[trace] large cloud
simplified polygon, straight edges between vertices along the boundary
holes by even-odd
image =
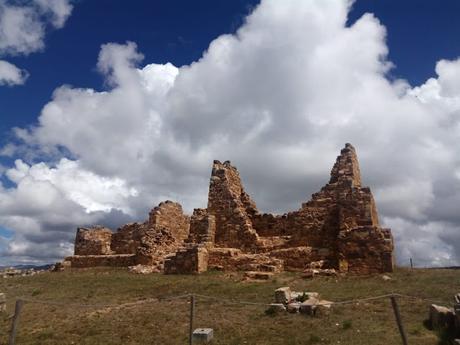
[[[20,144],[9,144],[2,152],[23,158],[5,174],[17,185],[2,191],[2,198],[11,205],[0,218],[2,225],[16,231],[8,254],[35,257],[35,248],[50,248],[49,258],[56,257],[74,234],[74,227],[81,223],[143,219],[152,204],[166,198],[178,200],[188,209],[205,206],[210,165],[213,159],[230,159],[238,166],[246,186],[262,210],[279,212],[296,208],[326,181],[336,155],[345,142],[351,142],[357,147],[364,180],[374,190],[383,223],[393,228],[400,263],[412,256],[419,265],[443,265],[459,263],[460,254],[459,215],[456,208],[460,201],[459,127],[460,103],[460,62],[441,60],[435,68],[439,76],[414,89],[403,80],[390,81],[387,75],[392,65],[387,59],[386,30],[372,14],[367,14],[347,28],[346,21],[350,5],[348,1],[298,0],[265,0],[258,6],[235,35],[223,35],[214,40],[198,62],[179,68],[169,65],[148,64],[137,68],[143,59],[134,43],[102,45],[97,66],[110,88],[107,92],[62,86],[54,92],[52,100],[43,108],[36,127],[15,130]],[[115,188],[110,194],[104,187]],[[45,195],[42,199],[30,195]]]

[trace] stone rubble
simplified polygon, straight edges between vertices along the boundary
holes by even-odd
[[[334,276],[340,273],[369,274],[389,272],[393,271],[393,239],[390,230],[380,227],[375,203],[369,187],[361,187],[360,170],[355,150],[352,145],[346,144],[333,166],[329,182],[297,210],[282,215],[264,214],[259,212],[255,203],[243,188],[239,172],[229,161],[214,161],[211,174],[207,209],[195,209],[191,217],[184,214],[181,205],[170,201],[162,202],[150,212],[148,220],[142,223],[132,223],[121,227],[115,232],[101,226],[78,229],[75,244],[75,255],[67,258],[58,268],[102,266],[152,266],[152,272],[163,272],[167,274],[201,273],[209,269],[218,269],[228,271],[244,271],[247,279],[268,280],[276,273],[287,270],[303,272],[305,278],[320,275]]]
[[[35,268],[22,269],[11,267],[0,270],[0,277],[5,278],[9,278],[19,276],[24,277],[28,276],[32,276],[48,271],[47,269],[33,269]]]
[[[5,293],[0,293],[0,313],[5,313],[6,311],[6,297]]]
[[[454,297],[454,304],[451,308],[434,304],[431,305],[429,309],[429,323],[432,329],[438,331],[445,330],[454,337],[459,339],[453,340],[453,343],[460,343],[460,293],[457,293]]]
[[[329,301],[320,299],[320,293],[314,292],[302,292],[292,291],[288,286],[276,289],[274,295],[275,303],[272,303],[266,311],[266,313],[270,313],[274,311],[286,311],[290,313],[299,313],[314,317],[318,312],[321,314],[327,314],[329,311],[333,303]]]

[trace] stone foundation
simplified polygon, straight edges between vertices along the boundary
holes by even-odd
[[[63,261],[70,262],[70,267],[75,268],[83,268],[104,266],[113,267],[127,267],[135,264],[135,255],[131,254],[120,254],[116,255],[76,255],[68,257]]]

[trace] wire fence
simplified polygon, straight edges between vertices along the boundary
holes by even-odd
[[[76,326],[66,326],[71,332],[80,333],[81,327],[90,329],[74,337],[58,344],[81,344],[85,336],[96,339],[94,343],[105,343],[101,339],[105,339],[106,343],[141,344],[192,344],[192,332],[195,327],[210,327],[218,332],[215,344],[265,344],[264,337],[271,337],[270,343],[275,343],[272,337],[279,337],[279,343],[297,344],[297,340],[305,336],[304,332],[287,332],[281,333],[275,330],[282,323],[281,329],[305,327],[305,320],[310,320],[308,325],[312,330],[319,324],[334,329],[338,335],[341,331],[346,337],[345,330],[352,327],[347,325],[355,321],[353,339],[349,344],[368,344],[366,339],[373,335],[387,338],[380,344],[408,344],[411,335],[417,337],[417,332],[410,329],[409,338],[404,326],[404,312],[413,313],[426,313],[418,321],[426,318],[429,304],[446,305],[450,302],[419,296],[395,293],[329,302],[323,302],[322,306],[331,306],[332,313],[314,318],[303,318],[299,316],[280,315],[276,318],[266,316],[264,312],[271,304],[222,297],[188,293],[180,295],[151,298],[124,303],[103,304],[97,303],[72,303],[23,297],[17,298],[14,312],[8,319],[11,325],[8,337],[8,345],[21,344],[17,340],[21,334],[20,319],[24,318],[25,323],[30,322],[39,308],[49,308],[49,315],[56,315],[45,322],[53,330],[53,323],[61,324],[63,319],[68,318],[68,322],[75,322]],[[37,334],[36,342],[32,340],[34,332],[28,332],[26,342],[39,343],[47,337],[46,332]],[[139,339],[129,332],[129,326],[144,324],[145,334],[136,330]],[[316,339],[322,340],[321,335],[311,333],[308,341],[313,344]],[[390,322],[395,330],[390,338],[387,334]],[[283,338],[288,333],[292,342],[286,342]],[[402,315],[397,301],[403,302]],[[109,322],[110,326],[104,331],[104,322]],[[117,324],[115,335],[113,331],[113,323]],[[30,307],[29,312],[24,312],[24,307]],[[259,339],[247,342],[248,333],[250,339]],[[347,344],[346,339],[340,344]],[[175,333],[167,335],[168,331]]]

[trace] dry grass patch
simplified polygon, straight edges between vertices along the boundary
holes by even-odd
[[[0,280],[0,292],[6,292],[8,300],[8,312],[12,314],[15,298],[22,298],[60,303],[56,305],[26,303],[21,317],[17,344],[125,344],[187,344],[189,304],[186,299],[166,301],[157,298],[191,293],[218,297],[214,299],[197,298],[195,327],[213,327],[215,335],[214,344],[264,344],[332,344],[377,345],[401,343],[389,299],[333,307],[329,314],[315,317],[284,313],[271,316],[264,313],[266,307],[259,305],[234,304],[229,301],[246,301],[256,303],[271,303],[275,288],[288,285],[295,291],[317,291],[327,300],[338,301],[385,294],[395,292],[438,300],[451,304],[453,294],[460,291],[460,270],[397,270],[390,281],[383,281],[381,276],[332,278],[324,277],[312,280],[304,280],[296,273],[282,273],[266,283],[243,282],[240,274],[212,272],[197,276],[165,275],[133,275],[122,269],[89,269],[58,273],[47,273],[30,277],[19,277]],[[436,334],[422,326],[428,314],[429,302],[416,299],[399,299],[400,309],[410,344],[427,345],[441,344]],[[6,343],[10,321],[3,318],[0,322],[0,344]],[[145,299],[146,303],[106,307],[101,305],[136,302]]]

